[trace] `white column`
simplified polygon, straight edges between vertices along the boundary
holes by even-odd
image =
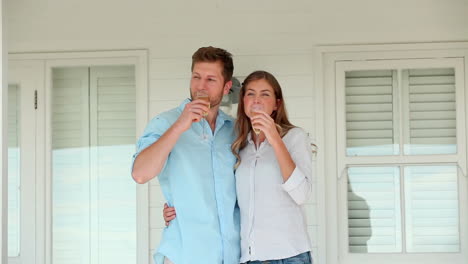
[[[8,259],[7,242],[7,215],[8,211],[7,202],[8,199],[7,194],[7,176],[8,178],[7,169],[8,160],[7,151],[7,128],[8,124],[7,119],[7,108],[8,88],[6,75],[7,69],[7,63],[6,40],[4,10],[4,1],[2,0],[0,4],[0,34],[1,38],[0,45],[0,79],[2,86],[0,94],[0,116],[1,120],[0,139],[0,168],[2,177],[0,183],[0,202],[1,206],[0,221],[0,247],[1,255],[0,264],[7,264]]]

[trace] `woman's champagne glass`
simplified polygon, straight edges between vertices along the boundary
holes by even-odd
[[[210,108],[210,99],[208,94],[207,91],[203,90],[201,90],[196,92],[196,99],[200,99],[205,101],[208,102],[208,108]],[[205,140],[209,137],[208,136],[205,132],[205,123],[202,123],[202,133],[201,137],[204,141]],[[206,121],[206,116],[208,116],[208,112],[203,112],[202,114]]]
[[[250,113],[251,111],[250,115],[251,119],[255,116],[259,114],[260,114],[260,112],[264,110],[264,109],[263,105],[259,104],[254,104],[251,106]],[[251,123],[252,127],[253,130],[256,136],[255,139],[256,146],[258,149],[259,145],[259,136],[261,131],[260,129],[255,127],[253,123]]]

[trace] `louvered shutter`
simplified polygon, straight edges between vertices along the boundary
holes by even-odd
[[[454,69],[448,68],[446,69],[415,69],[402,71],[403,89],[408,89],[409,99],[409,137],[406,141],[405,150],[405,154],[449,154],[456,153],[456,109],[455,76]]]
[[[348,221],[349,243],[349,251],[353,253],[380,252],[400,252],[402,247],[401,242],[400,198],[400,176],[398,168],[392,167],[358,167],[348,169]]]
[[[55,149],[88,147],[89,143],[89,135],[88,137],[89,122],[88,118],[89,112],[89,104],[88,100],[89,94],[89,80],[87,67],[59,68],[53,70],[52,112],[52,148]]]
[[[361,155],[391,155],[398,151],[394,144],[399,144],[395,142],[394,131],[395,128],[394,121],[393,93],[396,82],[396,71],[388,70],[370,70],[366,71],[352,71],[346,72],[345,81],[346,111],[346,148],[348,156]]]
[[[94,199],[96,207],[93,227],[100,231],[97,241],[99,246],[99,263],[133,263],[136,258],[136,206],[135,202],[136,192],[135,185],[129,174],[131,158],[134,152],[136,128],[136,116],[135,79],[133,66],[115,66],[111,67],[91,67],[90,71],[91,113],[90,123],[91,127],[91,174],[97,195]]]
[[[136,117],[135,112],[135,79],[133,66],[105,66],[107,67],[63,68],[53,70],[52,144],[53,151],[53,262],[57,264],[84,263],[98,264],[103,263],[134,263],[136,258],[136,187],[129,174],[131,159],[134,150]]]

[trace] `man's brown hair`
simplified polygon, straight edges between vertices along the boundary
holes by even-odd
[[[231,80],[233,74],[234,68],[232,57],[232,54],[225,50],[220,48],[210,46],[208,47],[202,47],[197,50],[192,56],[192,62],[191,69],[193,72],[194,65],[199,62],[219,62],[223,65],[223,69],[222,73],[224,78],[224,84]]]

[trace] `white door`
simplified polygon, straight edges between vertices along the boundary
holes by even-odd
[[[43,73],[44,65],[40,62],[32,62],[26,63],[17,61],[9,64],[8,103],[8,214],[8,262],[14,264],[24,264],[35,263],[36,253],[36,194],[38,190],[36,190],[36,124],[37,120],[35,96],[37,90],[43,88]]]

